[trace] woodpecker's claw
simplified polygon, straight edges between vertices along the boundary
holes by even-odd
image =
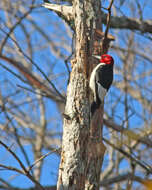
[[[94,57],[100,60],[101,58],[101,56],[97,55],[91,55]]]

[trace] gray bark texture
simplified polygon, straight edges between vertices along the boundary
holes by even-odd
[[[72,62],[72,71],[70,76],[70,80],[67,91],[67,100],[65,110],[65,116],[63,128],[63,134],[62,149],[57,188],[59,190],[65,190],[69,189],[72,190],[95,189],[99,189],[99,179],[103,157],[105,148],[102,142],[102,137],[101,132],[103,113],[103,106],[94,114],[94,119],[90,120],[90,101],[89,103],[90,96],[89,87],[88,85],[90,72],[92,68],[91,64],[92,59],[91,57],[93,50],[94,32],[97,28],[101,29],[101,13],[100,0],[74,0],[73,5],[74,22],[75,26],[76,40],[76,48],[75,46],[76,54],[75,58]]]

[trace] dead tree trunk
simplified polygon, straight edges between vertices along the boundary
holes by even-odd
[[[76,56],[73,62],[72,66],[72,70],[70,78],[70,81],[67,92],[67,100],[65,110],[65,115],[68,116],[64,119],[63,134],[63,139],[61,159],[57,189],[59,190],[66,189],[76,190],[91,189],[99,189],[99,180],[101,164],[103,159],[103,155],[105,148],[101,141],[101,135],[102,119],[103,113],[101,107],[99,113],[100,117],[95,119],[98,119],[98,124],[91,121],[90,122],[89,90],[88,86],[89,72],[92,58],[91,57],[93,50],[94,32],[98,25],[101,30],[100,0],[83,0],[85,1],[78,0],[74,0],[73,5],[73,15],[75,27],[76,39]]]
[[[73,27],[75,31],[76,38],[75,53],[75,59],[71,62],[72,67],[72,71],[70,76],[70,80],[67,91],[67,99],[64,116],[62,149],[57,188],[59,190],[82,190],[84,189],[95,190],[99,189],[99,179],[103,157],[105,148],[102,142],[102,135],[103,105],[101,106],[95,114],[93,119],[90,120],[90,105],[89,98],[90,100],[89,81],[89,76],[93,66],[92,62],[95,61],[92,57],[92,54],[95,52],[94,49],[97,44],[97,51],[98,51],[98,41],[96,44],[95,41],[97,36],[95,31],[98,29],[101,30],[101,4],[100,0],[73,0],[73,6],[50,5],[47,3],[45,3],[45,7],[53,10],[63,17],[68,22],[74,23]],[[102,53],[100,51],[97,53]]]

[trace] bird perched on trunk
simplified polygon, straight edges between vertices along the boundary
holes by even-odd
[[[99,63],[93,70],[90,77],[89,86],[91,90],[93,93],[93,101],[91,105],[91,115],[92,117],[96,109],[98,109],[101,104],[102,103],[104,102],[104,98],[108,91],[112,83],[113,79],[113,68],[114,62],[113,57],[107,54],[104,54],[100,56],[94,55],[98,60],[99,58]]]

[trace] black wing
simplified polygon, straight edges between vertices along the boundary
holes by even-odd
[[[106,66],[101,66],[102,68],[99,67],[96,72],[96,82],[100,83],[102,87],[103,87],[108,90],[110,87],[112,83],[113,79],[113,65],[104,65]]]

